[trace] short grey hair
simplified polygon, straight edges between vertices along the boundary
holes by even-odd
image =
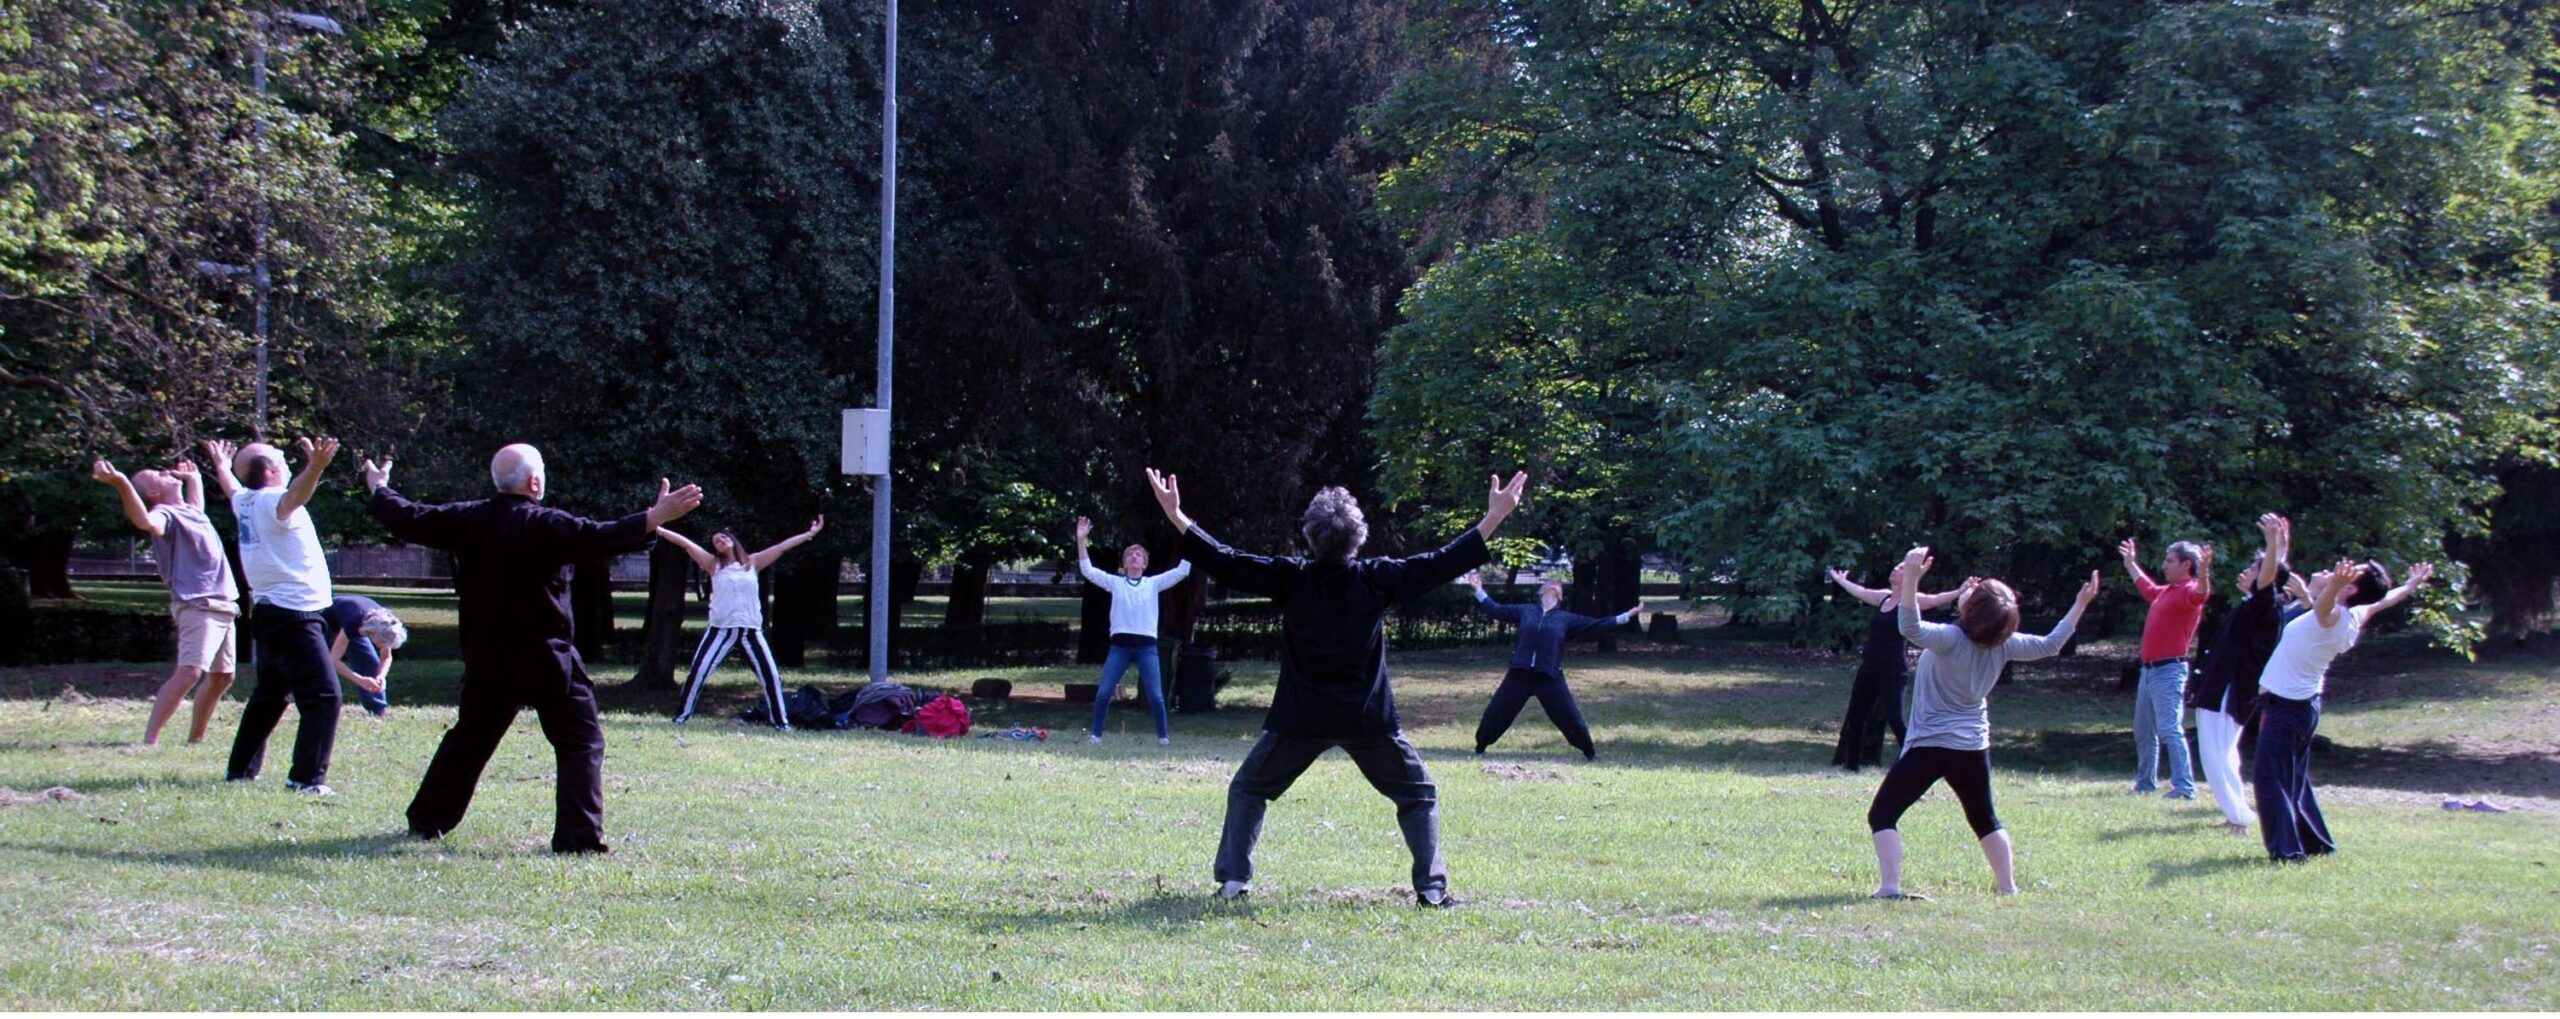
[[[403,646],[408,638],[408,633],[403,622],[387,609],[377,609],[367,613],[360,622],[357,632],[383,651],[391,651]]]
[[[492,460],[490,470],[492,482],[498,491],[510,493],[524,493],[529,488],[534,477],[542,473],[545,465],[539,451],[528,445],[517,444],[502,448]],[[507,453],[519,446],[524,450],[521,454],[511,457]]]
[[[2195,566],[2201,564],[2201,547],[2190,541],[2178,541],[2169,546],[2167,553],[2169,557]]]
[[[1334,486],[1321,489],[1311,500],[1303,516],[1302,533],[1310,548],[1320,560],[1347,561],[1353,558],[1365,542],[1368,531],[1362,511],[1356,499],[1344,488]]]

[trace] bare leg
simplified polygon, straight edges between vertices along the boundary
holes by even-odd
[[[1871,833],[1879,865],[1880,880],[1873,897],[1888,898],[1901,895],[1900,878],[1903,856],[1903,844],[1897,829],[1884,829]]]
[[[188,743],[201,743],[204,739],[211,720],[234,678],[234,674],[226,671],[209,673],[205,685],[196,693]]]
[[[2013,895],[2017,892],[2014,876],[2012,844],[2005,827],[1982,837],[1980,843],[1984,854],[1994,874],[1998,895]]]
[[[157,691],[148,719],[143,743],[147,746],[156,746],[162,727],[188,692],[204,674],[197,667],[179,665]]]

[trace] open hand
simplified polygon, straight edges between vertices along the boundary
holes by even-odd
[[[690,485],[671,489],[667,479],[662,478],[660,492],[656,500],[647,512],[647,520],[655,527],[680,518],[700,507],[702,495],[698,485]]]
[[[2414,589],[2425,583],[2433,574],[2435,568],[2433,562],[2421,562],[2412,566],[2409,570],[2406,583],[2409,588]]]
[[[1146,473],[1151,492],[1162,511],[1171,519],[1180,515],[1181,498],[1178,485],[1178,476],[1161,472],[1153,468],[1147,468]]]
[[[1826,576],[1836,584],[1846,584],[1848,580],[1847,575],[1842,568],[1826,568]]]
[[[232,465],[237,448],[233,443],[218,439],[209,439],[204,442],[204,446],[209,456],[216,462],[218,469],[226,469]]]
[[[104,458],[93,461],[90,473],[93,480],[112,485],[116,485],[128,483],[125,475]]]
[[[1498,474],[1493,475],[1487,503],[1489,516],[1500,517],[1506,516],[1520,504],[1525,489],[1526,471],[1516,472],[1506,486]]]
[[[1075,536],[1080,542],[1089,539],[1092,528],[1091,522],[1088,517],[1080,516],[1075,519]]]
[[[2120,555],[2129,564],[2139,563],[2138,543],[2130,537],[2120,542],[2119,549]]]
[[[360,471],[368,490],[377,490],[388,485],[393,461],[387,457],[378,462],[368,459],[361,462]]]
[[[332,437],[323,436],[316,439],[305,437],[297,440],[296,448],[305,458],[308,465],[306,469],[325,469],[328,464],[332,462],[340,447],[339,441]]]

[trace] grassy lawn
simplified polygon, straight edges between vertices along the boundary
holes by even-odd
[[[2560,650],[2493,649],[2474,665],[2384,637],[2342,661],[2324,729],[2340,746],[2314,763],[2342,854],[2295,869],[2265,865],[2256,841],[2219,834],[2212,805],[2129,796],[2131,696],[2114,689],[2123,647],[2021,670],[1993,699],[1999,808],[2017,840],[2022,895],[1998,899],[1952,797],[1936,791],[1906,818],[1907,884],[1936,902],[1876,904],[1863,812],[1879,776],[1824,768],[1854,661],[1743,644],[1583,655],[1572,677],[1603,754],[1586,765],[1532,709],[1486,759],[1467,755],[1474,718],[1501,671],[1501,648],[1398,655],[1398,695],[1442,789],[1446,856],[1467,909],[1424,913],[1403,892],[1408,863],[1389,808],[1338,754],[1321,761],[1269,815],[1253,906],[1220,908],[1205,897],[1227,778],[1258,726],[1271,666],[1243,661],[1217,715],[1176,717],[1175,744],[1158,748],[1139,709],[1116,710],[1104,746],[1081,743],[1082,710],[1022,701],[981,711],[980,726],[1047,725],[1051,742],[927,741],[872,733],[774,734],[723,721],[753,697],[737,662],[715,680],[722,698],[682,734],[666,723],[674,697],[606,689],[608,859],[548,856],[551,757],[529,715],[498,752],[465,826],[438,844],[403,838],[401,811],[451,713],[459,667],[425,652],[452,644],[449,595],[396,592],[421,650],[398,666],[391,718],[345,717],[328,801],[282,791],[291,720],[272,747],[268,780],[244,789],[219,782],[236,704],[205,746],[134,747],[157,665],[0,670],[0,784],[22,791],[63,785],[79,798],[0,808],[0,983],[12,1008],[1468,1008],[2549,1009],[2560,1000]],[[1002,674],[1033,696],[1088,677],[1080,667],[900,676],[921,686]],[[2438,799],[2489,795],[2515,814],[2445,813]],[[859,677],[807,669],[789,680],[838,687]]]

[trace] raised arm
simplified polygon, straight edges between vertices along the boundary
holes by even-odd
[[[1464,579],[1471,589],[1478,608],[1493,618],[1516,624],[1520,622],[1525,612],[1525,606],[1500,603],[1493,600],[1483,589],[1479,575],[1471,570]]]
[[[2396,606],[2410,597],[2432,574],[2434,568],[2431,562],[2422,562],[2411,566],[2406,582],[2390,590],[2378,601],[2364,608],[2365,618],[2369,619]]]
[[[180,479],[182,487],[182,497],[187,505],[200,511],[205,507],[205,501],[200,473],[197,467],[192,461],[181,459],[170,468],[170,473]]]
[[[808,530],[753,554],[750,558],[751,567],[760,571],[768,567],[785,553],[813,539],[823,529],[824,519],[821,515],[813,519]]]
[[[1868,588],[1849,580],[1844,570],[1837,568],[1830,568],[1826,570],[1827,577],[1854,598],[1870,606],[1880,606],[1885,598],[1890,592],[1886,589]]]
[[[2317,624],[2324,629],[2332,627],[2338,622],[2337,604],[2344,590],[2362,576],[2363,566],[2350,560],[2340,560],[2333,569],[2330,582],[2316,596],[2313,606]]]
[[[237,446],[226,441],[215,439],[205,441],[205,448],[212,463],[212,471],[217,487],[227,501],[237,494],[241,487],[234,474],[233,461]]]
[[[92,463],[92,479],[106,484],[117,492],[124,516],[136,528],[154,538],[162,537],[164,527],[145,507],[128,477],[118,470],[108,460],[100,459]]]
[[[1075,558],[1079,574],[1089,582],[1108,589],[1110,576],[1092,565],[1089,556],[1088,545],[1091,523],[1088,517],[1078,516],[1075,527]]]
[[[2138,596],[2147,603],[2155,600],[2161,588],[2138,564],[2138,543],[2130,537],[2120,543],[2119,549],[2125,569],[2133,582]]]
[[[334,458],[339,448],[338,440],[325,436],[315,440],[307,437],[297,440],[296,447],[305,459],[304,468],[296,475],[286,493],[276,504],[276,519],[280,522],[286,520],[296,510],[304,507],[316,492],[322,472]]]
[[[2213,585],[2213,567],[2215,559],[2215,547],[2209,543],[2200,545],[2199,557],[2194,569],[2194,573],[2198,583],[2198,592],[2201,597],[2210,598]]]
[[[1928,650],[1944,651],[1952,649],[1963,638],[1960,631],[1951,626],[1925,622],[1921,619],[1916,590],[1919,579],[1933,563],[1927,546],[1918,546],[1908,551],[1902,566],[1894,575],[1898,629],[1907,641]]]
[[[1505,520],[1520,504],[1525,487],[1526,472],[1517,472],[1506,486],[1498,474],[1492,476],[1491,490],[1488,496],[1486,513],[1475,528],[1484,541],[1490,541]]]
[[[1145,472],[1153,495],[1161,509],[1179,534],[1187,533],[1193,529],[1195,523],[1181,510],[1177,476],[1163,473],[1153,468],[1147,468]],[[1213,569],[1212,576],[1217,575]]]
[[[1286,564],[1265,556],[1237,551],[1219,542],[1195,525],[1185,528],[1180,544],[1181,553],[1218,582],[1228,587],[1258,596],[1277,597],[1290,570]]]
[[[1149,579],[1156,590],[1161,591],[1177,585],[1187,578],[1191,571],[1191,565],[1188,560],[1178,560],[1174,567]]]
[[[2005,657],[2011,661],[2033,660],[2054,656],[2069,642],[2086,610],[2102,588],[2099,571],[2093,569],[2089,579],[2080,590],[2072,607],[2050,632],[2042,636],[2012,635],[2004,646]]]
[[[716,573],[718,565],[714,557],[706,550],[677,532],[665,527],[657,527],[653,532],[660,538],[674,545],[684,552],[697,568],[706,574]]]
[[[544,530],[543,538],[569,562],[585,562],[638,551],[647,547],[651,536],[668,523],[697,509],[703,499],[698,485],[674,488],[662,477],[658,497],[649,508],[612,521],[595,520],[556,510],[544,509],[534,514],[533,521]]]

